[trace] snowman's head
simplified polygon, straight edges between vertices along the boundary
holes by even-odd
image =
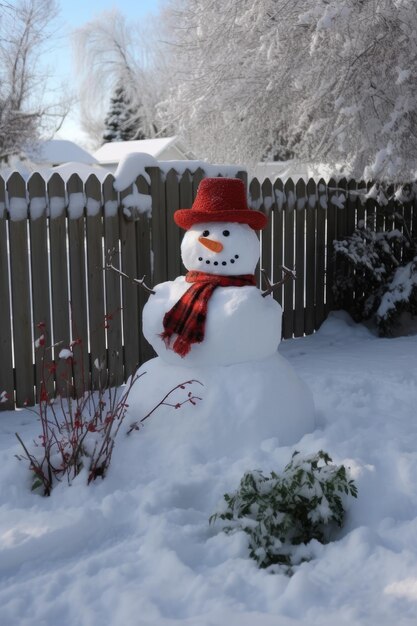
[[[234,275],[253,274],[260,255],[259,241],[255,231],[246,224],[230,222],[208,222],[194,224],[186,232],[182,241],[181,248],[182,261],[187,270],[193,270],[222,275]]]

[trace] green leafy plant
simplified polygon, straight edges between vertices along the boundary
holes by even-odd
[[[314,539],[322,543],[329,542],[333,528],[342,526],[345,513],[343,498],[350,495],[357,498],[357,489],[343,465],[335,466],[327,453],[322,451],[304,458],[296,451],[281,475],[271,472],[270,476],[265,476],[258,470],[245,473],[236,492],[224,495],[226,509],[211,516],[209,520],[211,524],[220,519],[226,522],[221,529],[228,533],[242,529],[249,537],[250,556],[263,568],[276,564],[289,567],[294,564],[294,546],[307,543]]]

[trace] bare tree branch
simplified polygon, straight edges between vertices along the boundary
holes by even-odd
[[[54,126],[58,126],[68,110],[68,100],[60,96],[55,103],[47,106],[43,103],[45,79],[39,57],[51,34],[51,26],[57,14],[57,0],[17,0],[12,3],[3,1],[0,5],[3,9],[0,21],[0,160],[19,153],[24,146],[38,139],[42,131],[46,130],[50,122]]]

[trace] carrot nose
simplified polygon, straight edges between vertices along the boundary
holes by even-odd
[[[213,240],[200,236],[198,239],[199,242],[208,249],[217,253],[221,252],[223,250],[223,246],[220,242]]]

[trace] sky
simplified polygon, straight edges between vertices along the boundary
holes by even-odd
[[[50,66],[52,77],[52,84],[57,87],[62,83],[76,88],[76,83],[72,61],[71,34],[73,30],[82,26],[102,13],[117,8],[128,20],[145,22],[157,13],[161,4],[161,0],[107,0],[58,0],[60,12],[57,21],[58,30],[55,44],[44,61]],[[69,139],[88,147],[88,139],[81,129],[78,118],[77,106],[75,106],[54,138]]]

